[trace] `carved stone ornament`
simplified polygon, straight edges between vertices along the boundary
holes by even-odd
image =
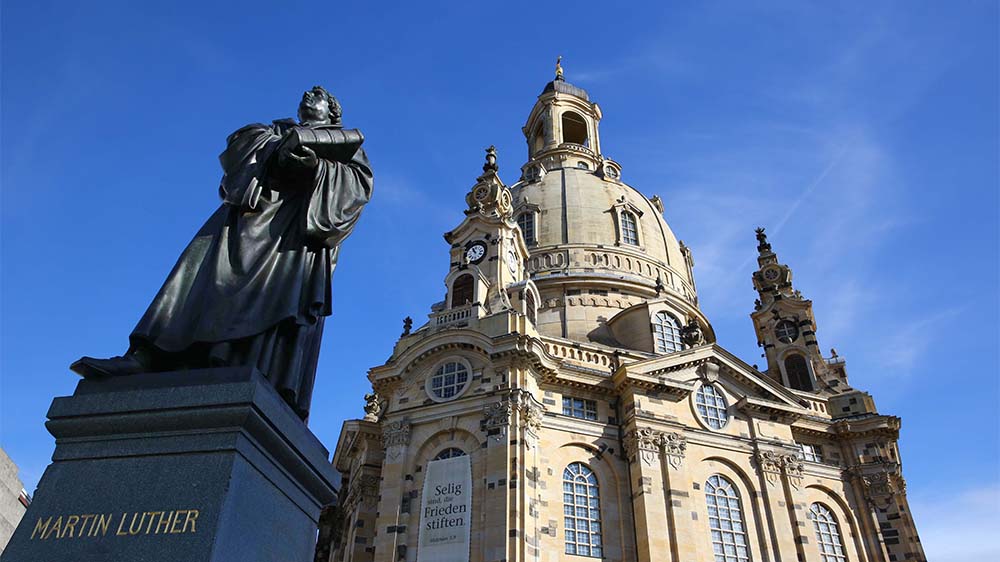
[[[359,504],[363,504],[367,507],[373,508],[376,507],[379,493],[380,477],[372,475],[360,475],[351,481],[345,503],[345,507],[348,511],[352,511]]]
[[[686,450],[686,439],[682,434],[675,432],[668,432],[663,434],[662,438],[663,450],[669,464],[673,469],[678,469],[685,456]]]
[[[529,401],[521,406],[521,414],[525,429],[537,435],[541,427],[544,412],[544,408],[533,402]]]
[[[483,411],[483,419],[481,425],[482,429],[490,436],[499,441],[503,440],[506,435],[509,424],[512,411],[512,406],[510,400],[506,398],[497,402],[485,405]]]
[[[704,343],[704,334],[697,320],[693,319],[683,327],[681,331],[681,338],[684,344],[690,347],[694,347]]]
[[[697,366],[696,372],[701,380],[707,383],[714,383],[719,379],[720,367],[717,363],[705,362]]]
[[[794,455],[784,455],[781,457],[783,470],[790,483],[794,488],[798,489],[801,487],[804,465],[800,459]]]
[[[663,440],[663,433],[650,428],[638,428],[627,433],[623,442],[624,448],[628,457],[631,458],[636,455],[647,465],[652,465],[658,454]]]
[[[877,467],[875,472],[866,472],[863,466],[852,470],[859,475],[864,489],[865,497],[871,507],[884,509],[891,504],[895,495],[905,493],[906,487],[905,481],[898,470],[898,465],[888,464]]]
[[[783,464],[781,456],[777,453],[770,451],[758,451],[754,459],[758,469],[765,478],[768,483],[773,485],[777,482],[781,473]]]
[[[382,446],[387,449],[394,447],[408,445],[410,441],[411,426],[408,421],[403,420],[389,423],[382,426]]]
[[[364,397],[366,403],[364,407],[365,414],[364,419],[367,421],[377,421],[382,409],[382,405],[377,394],[378,393],[367,393]]]

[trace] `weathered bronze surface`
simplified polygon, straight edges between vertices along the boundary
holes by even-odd
[[[302,419],[307,419],[325,317],[331,314],[331,281],[341,243],[353,229],[372,193],[373,178],[360,131],[342,129],[340,103],[324,89],[318,86],[304,93],[298,110],[299,122],[290,119],[248,125],[231,134],[220,158],[224,173],[219,190],[223,202],[187,247],[130,337],[130,347],[124,356],[105,359],[82,357],[70,369],[88,378],[225,366],[253,366],[264,374]]]

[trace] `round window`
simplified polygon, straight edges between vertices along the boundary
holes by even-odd
[[[427,389],[432,398],[439,400],[450,400],[462,393],[468,384],[470,376],[470,368],[465,364],[458,361],[449,361],[440,365],[433,375],[428,381]]]
[[[775,334],[779,341],[786,344],[791,343],[798,338],[799,332],[797,325],[793,321],[785,319],[787,320],[782,320],[775,326]]]
[[[728,406],[725,398],[721,391],[711,384],[703,384],[696,393],[695,398],[695,403],[697,411],[703,422],[709,427],[713,429],[721,429],[726,426],[729,420]]]

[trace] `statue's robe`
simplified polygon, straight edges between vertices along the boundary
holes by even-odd
[[[280,166],[277,153],[282,134],[295,123],[285,119],[270,125],[252,124],[233,133],[220,159],[225,173],[219,190],[224,203],[208,220],[182,254],[165,283],[130,336],[132,347],[144,349],[153,359],[155,370],[220,366],[254,366],[266,375],[303,420],[308,414],[325,317],[331,314],[331,282],[340,244],[352,230],[372,192],[372,173],[365,152],[359,148],[349,163],[321,160],[315,170]]]

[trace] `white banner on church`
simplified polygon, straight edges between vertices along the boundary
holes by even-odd
[[[421,510],[417,562],[465,562],[469,561],[471,520],[472,490],[470,456],[465,455],[456,457],[428,462],[421,498]]]

